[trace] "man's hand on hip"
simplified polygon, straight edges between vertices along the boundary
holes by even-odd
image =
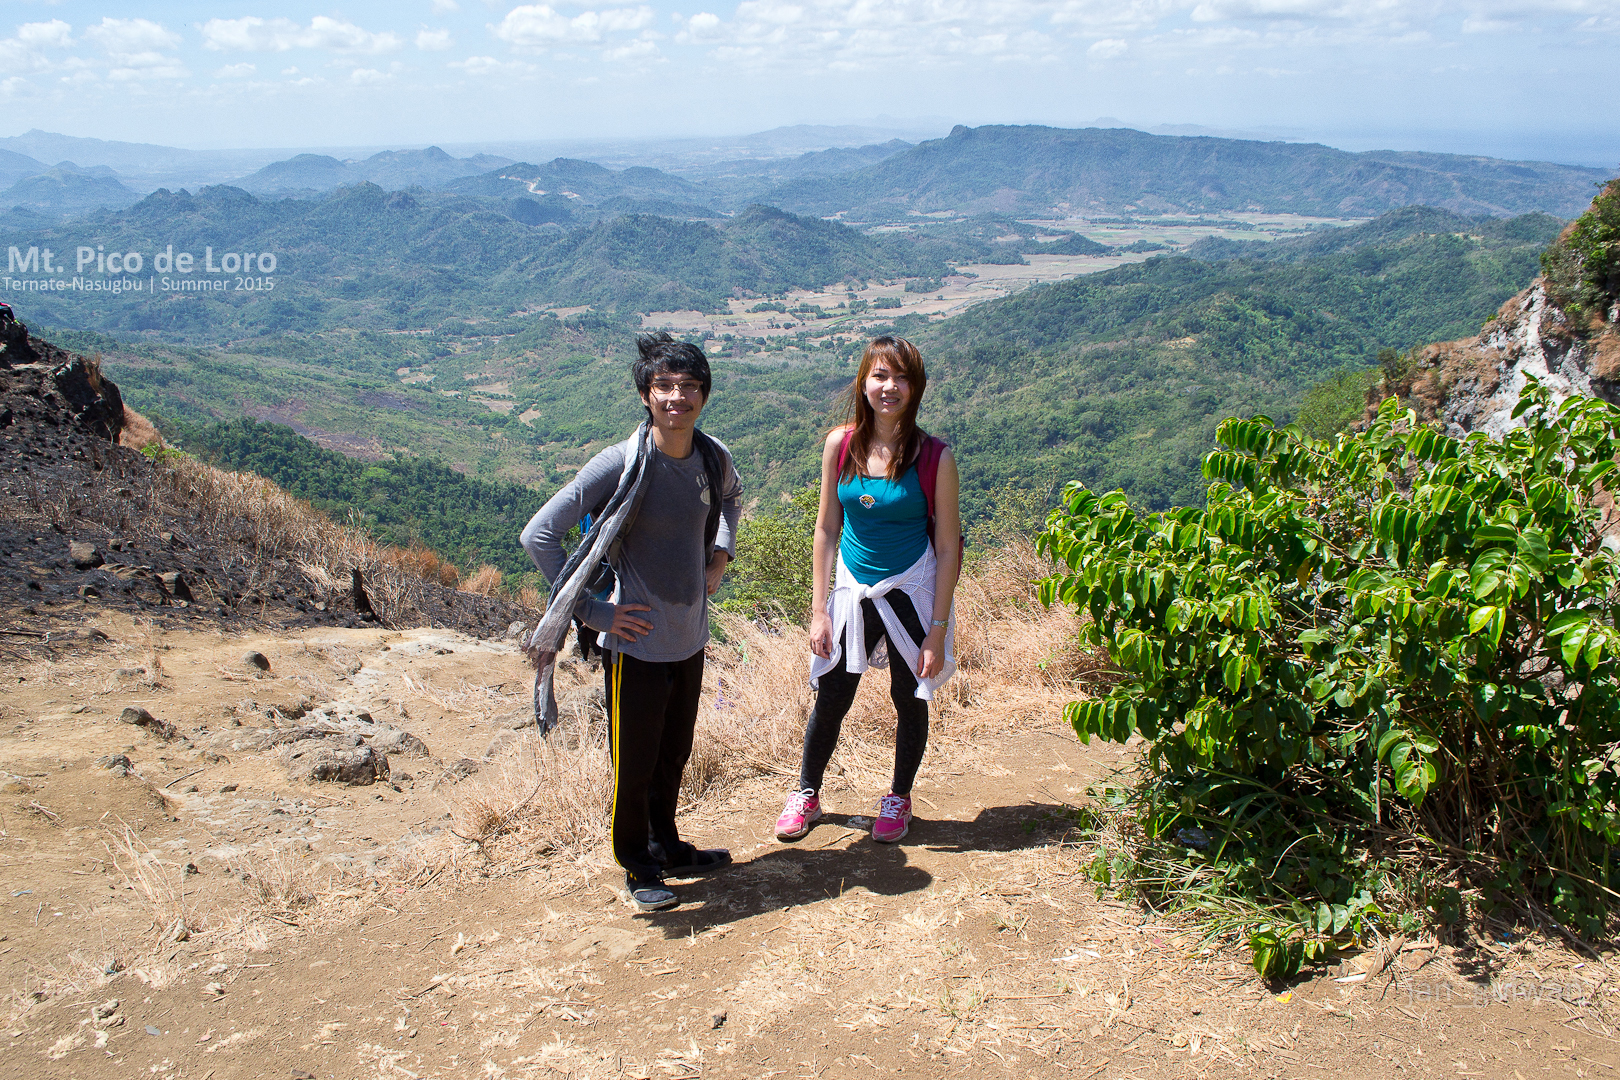
[[[650,611],[650,606],[642,604],[618,604],[614,606],[615,611],[613,620],[608,632],[626,641],[635,641],[639,636],[650,632],[653,628],[651,623],[638,617],[632,613]]]

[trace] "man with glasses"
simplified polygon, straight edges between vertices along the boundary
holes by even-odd
[[[740,510],[741,484],[727,448],[696,428],[712,387],[707,357],[696,346],[659,334],[640,338],[632,375],[649,417],[633,437],[598,454],[536,514],[522,533],[522,545],[548,581],[556,583],[568,560],[561,541],[573,527],[617,498],[627,504],[607,557],[616,581],[607,600],[584,595],[572,612],[602,636],[613,764],[612,843],[634,906],[643,912],[674,907],[679,901],[664,879],[707,873],[731,864],[725,849],[700,850],[680,838],[674,821],[682,775],[691,751],[702,682],[705,647],[709,639],[708,603],[735,552],[735,531]]]

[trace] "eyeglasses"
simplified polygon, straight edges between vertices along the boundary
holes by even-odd
[[[651,391],[663,397],[682,396],[696,396],[702,394],[702,384],[695,380],[683,380],[678,382],[665,380],[656,380],[651,383]]]

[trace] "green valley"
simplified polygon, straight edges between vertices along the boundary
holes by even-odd
[[[990,516],[995,494],[1008,484],[1050,492],[1059,479],[1080,478],[1098,490],[1121,486],[1144,507],[1197,503],[1203,492],[1197,466],[1221,417],[1259,413],[1292,420],[1308,388],[1339,371],[1373,366],[1379,352],[1469,333],[1534,276],[1537,257],[1561,223],[1542,214],[1502,221],[1416,207],[1355,226],[1252,246],[1205,240],[1187,256],[1161,256],[987,302],[940,323],[907,316],[891,325],[923,347],[932,377],[922,421],[957,447],[964,464],[964,508],[971,521]],[[510,316],[476,325],[454,321],[429,334],[339,330],[268,335],[223,347],[132,346],[87,333],[57,335],[64,345],[101,354],[132,405],[160,417],[184,446],[199,438],[197,426],[245,415],[305,432],[326,447],[379,465],[390,480],[357,465],[314,486],[284,467],[273,476],[324,505],[374,514],[386,539],[435,536],[420,506],[396,499],[403,517],[389,522],[374,507],[393,498],[391,460],[419,456],[445,461],[470,479],[532,487],[489,534],[448,530],[444,550],[463,562],[522,566],[504,529],[521,520],[598,448],[628,431],[640,417],[628,371],[634,323],[586,314]],[[861,339],[846,335],[776,341],[709,334],[704,341],[715,366],[715,390],[704,426],[734,449],[751,499],[773,500],[813,479],[818,435],[835,421]],[[274,468],[239,448],[223,458],[239,466]]]

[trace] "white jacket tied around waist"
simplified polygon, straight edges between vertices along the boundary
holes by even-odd
[[[854,579],[840,553],[837,559],[834,586],[828,605],[832,629],[830,656],[823,658],[812,654],[810,686],[818,690],[820,676],[839,667],[847,650],[850,658],[846,669],[855,674],[865,673],[871,663],[864,649],[865,633],[862,600],[872,599],[887,631],[892,663],[895,650],[914,673],[920,659],[920,648],[901,623],[885,596],[896,589],[908,596],[926,630],[932,616],[937,570],[936,556],[931,542],[919,559],[909,569],[868,586]],[[957,668],[954,657],[954,604],[944,638],[944,665],[936,677],[918,680],[915,697],[931,701],[935,690],[951,678]]]

